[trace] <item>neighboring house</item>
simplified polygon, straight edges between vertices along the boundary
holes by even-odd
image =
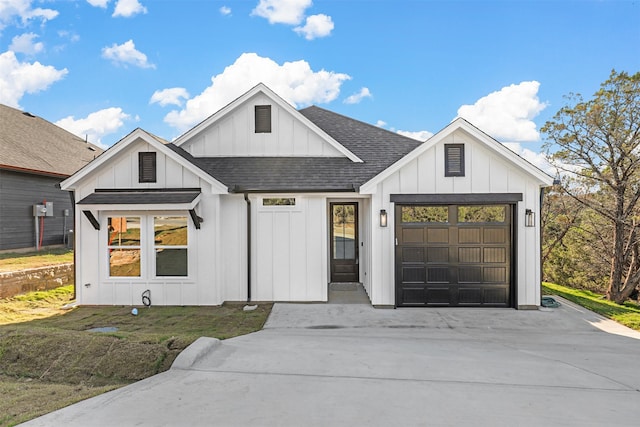
[[[59,183],[92,160],[104,150],[87,143],[80,138],[45,120],[28,113],[0,104],[0,250],[32,249],[38,246],[60,245],[65,243],[65,236],[69,229],[73,229],[73,204],[68,192],[59,189]],[[34,206],[48,206],[44,203],[49,203],[49,212],[39,211],[40,217],[34,217]]]
[[[298,111],[261,83],[170,144],[138,128],[63,183],[61,188],[74,191],[76,201],[77,296],[81,304],[140,305],[145,291],[157,305],[217,305],[227,301],[327,301],[329,282],[361,282],[374,306],[402,307],[425,306],[465,306],[534,308],[540,305],[540,210],[542,189],[554,180],[463,119],[457,119],[424,143],[314,106]]]

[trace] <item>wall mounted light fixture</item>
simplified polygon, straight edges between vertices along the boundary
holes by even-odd
[[[382,209],[381,211],[380,209],[380,227],[387,227],[387,223],[388,217],[387,219],[387,214],[386,210]]]
[[[525,226],[528,227],[535,227],[535,213],[530,209],[526,209],[525,212]]]

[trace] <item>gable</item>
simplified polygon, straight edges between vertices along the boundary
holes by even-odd
[[[512,191],[514,187],[520,188],[523,183],[543,187],[551,185],[554,179],[463,119],[457,119],[451,124],[403,158],[379,174],[361,187],[361,192],[366,193],[376,192],[377,186],[382,183],[403,182],[403,191],[424,193],[497,192]],[[464,172],[461,176],[447,171],[447,147],[463,147],[463,163],[461,167]]]
[[[195,157],[347,157],[358,163],[360,159],[263,85],[259,85],[176,140],[175,144]]]
[[[227,193],[227,188],[222,184],[155,138],[141,129],[137,129],[108,150],[104,154],[69,178],[61,183],[61,188],[67,190],[79,190],[77,197],[85,197],[95,189],[162,189],[185,188],[211,188],[212,192]],[[152,181],[140,178],[140,153],[154,153],[155,161],[156,179]]]

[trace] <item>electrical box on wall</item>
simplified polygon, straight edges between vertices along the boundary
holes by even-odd
[[[53,216],[53,202],[47,202],[46,204],[42,205],[41,204],[33,205],[33,215],[34,217]]]

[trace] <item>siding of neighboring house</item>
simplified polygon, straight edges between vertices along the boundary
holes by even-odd
[[[58,178],[4,170],[0,170],[0,250],[8,250],[35,247],[35,223],[33,213],[33,205],[42,204],[44,200],[53,203],[54,217],[44,217],[44,232],[41,246],[58,245],[63,244],[65,220],[63,213],[65,209],[69,210],[69,215],[66,219],[66,230],[73,229],[73,209],[69,192],[61,190],[57,187],[62,178]]]

